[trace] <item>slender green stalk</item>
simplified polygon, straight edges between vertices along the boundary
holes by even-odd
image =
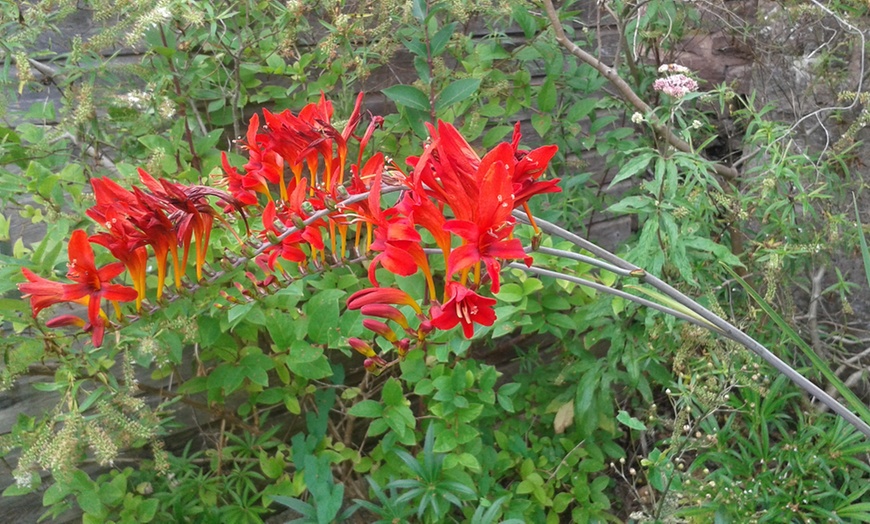
[[[715,327],[699,318],[687,314],[641,297],[636,296],[621,290],[571,275],[559,272],[519,263],[508,263],[506,267],[522,270],[534,274],[555,278],[585,286],[600,292],[622,298],[664,313],[707,329],[718,332]]]
[[[566,240],[619,268],[626,270],[670,299],[683,306],[713,326],[698,324],[742,345],[759,356],[800,387],[847,421],[870,439],[870,410],[852,393],[843,396],[854,410],[861,414],[860,417],[810,381],[774,354],[762,344],[703,306],[653,275],[604,249],[554,224],[538,218],[534,218],[539,229],[549,234]],[[838,377],[825,375],[840,390],[846,387]],[[515,212],[513,216],[528,224],[528,218],[521,212]]]

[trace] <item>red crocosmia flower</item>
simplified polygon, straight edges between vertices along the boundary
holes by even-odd
[[[430,124],[426,124],[430,134],[431,142],[420,157],[409,157],[407,162],[415,168],[412,175],[412,188],[419,195],[428,194],[450,207],[457,219],[472,220],[473,208],[481,190],[476,175],[480,160],[478,156],[457,130],[450,124],[439,120],[437,129]]]
[[[300,248],[300,244],[304,241],[301,231],[297,231],[280,240],[280,244],[270,246],[264,253],[268,269],[273,272],[276,261],[279,256],[286,260],[298,263],[304,263],[307,258],[306,253]],[[270,233],[275,236],[282,234],[275,226],[275,221],[278,220],[285,227],[293,226],[290,220],[279,219],[274,201],[269,201],[263,212],[263,224],[264,228],[260,237],[269,242]]]
[[[88,215],[106,228],[106,232],[97,233],[89,238],[90,242],[106,247],[112,254],[116,258],[124,264],[130,274],[134,287],[139,294],[136,301],[137,310],[141,309],[141,302],[145,296],[146,286],[147,256],[148,257],[146,248],[147,242],[142,232],[135,228],[132,223],[115,208],[109,208],[103,216],[93,209],[86,211]]]
[[[22,272],[29,282],[18,285],[24,296],[30,296],[34,316],[42,309],[50,305],[63,302],[77,302],[88,305],[88,321],[92,328],[92,341],[95,346],[100,346],[103,338],[105,323],[101,316],[101,303],[103,298],[113,301],[127,302],[136,300],[139,294],[135,289],[125,286],[111,283],[111,280],[125,270],[122,262],[111,263],[99,269],[95,267],[94,254],[84,230],[75,230],[72,235],[68,246],[69,266],[68,277],[75,283],[67,284],[55,283],[37,276],[25,268]]]
[[[268,148],[268,134],[258,134],[259,126],[259,116],[255,114],[251,117],[245,139],[241,146],[248,151],[248,162],[243,167],[246,172],[241,181],[244,187],[266,195],[268,199],[272,199],[267,183],[271,183],[279,186],[281,199],[286,199],[286,188],[283,175],[284,171],[284,163],[282,157]]]
[[[397,342],[398,338],[396,334],[386,323],[372,319],[364,319],[362,323],[363,327],[383,337],[387,340],[393,343]]]
[[[299,112],[298,117],[288,110],[276,115],[264,109],[265,121],[269,131],[269,148],[282,156],[296,176],[297,180],[301,177],[303,162],[307,164],[314,186],[319,167],[319,156],[323,156],[326,167],[327,176],[331,176],[333,158],[332,153],[333,137],[337,134],[329,124],[333,111],[331,102],[325,100],[325,95],[321,92],[321,99],[316,103],[308,104]],[[331,184],[327,183],[327,189]]]
[[[423,271],[431,295],[435,295],[435,287],[427,257],[421,245],[422,238],[411,221],[397,212],[395,208],[381,210],[380,195],[382,172],[377,172],[374,177],[368,199],[368,209],[372,216],[368,218],[375,227],[374,240],[369,248],[379,253],[370,264],[368,272],[369,280],[373,285],[378,286],[375,272],[379,264],[396,275],[409,276],[415,273],[418,268]]]
[[[449,232],[444,229],[445,221],[443,210],[434,204],[432,200],[424,196],[419,195],[414,192],[407,192],[396,208],[399,213],[410,218],[412,222],[428,230],[433,237],[435,241],[446,257],[450,251],[451,245],[451,237]]]
[[[183,246],[182,268],[186,268],[191,240],[195,239],[196,255],[196,271],[198,280],[202,278],[202,270],[213,223],[215,218],[224,221],[209,204],[205,197],[215,197],[234,207],[244,217],[243,211],[237,201],[230,195],[220,190],[200,185],[186,186],[168,181],[164,179],[156,180],[140,167],[139,171],[140,179],[156,198],[169,208],[170,220],[175,224],[178,240]]]
[[[24,297],[30,297],[32,313],[34,317],[42,310],[55,304],[73,301],[67,293],[67,285],[46,279],[37,275],[27,268],[22,268],[22,272],[28,282],[17,285]]]
[[[360,308],[360,312],[364,315],[378,317],[394,321],[402,327],[409,331],[410,328],[408,321],[404,314],[396,308],[390,305],[384,304],[368,304]]]
[[[77,230],[72,233],[68,248],[69,264],[68,277],[78,284],[69,284],[69,296],[74,300],[88,296],[88,319],[95,328],[102,322],[99,318],[101,301],[104,297],[111,301],[127,302],[136,300],[138,294],[136,290],[126,286],[109,283],[125,269],[123,263],[118,262],[109,264],[98,270],[95,265],[93,250],[90,245],[87,235],[83,230]],[[101,343],[101,335],[98,341],[95,333],[94,344],[98,347]]]
[[[226,152],[222,152],[222,165],[227,185],[231,195],[243,206],[258,205],[258,199],[255,193],[260,192],[269,195],[268,188],[264,185],[255,187],[251,187],[245,174],[240,173],[236,168],[229,163]],[[225,206],[225,211],[230,211],[231,206]]]
[[[161,299],[165,282],[168,255],[172,254],[175,282],[177,289],[181,286],[181,270],[178,255],[178,236],[175,227],[164,212],[162,202],[152,195],[144,192],[135,186],[133,190],[138,203],[134,213],[130,217],[131,222],[142,232],[146,243],[152,247],[155,255],[158,272],[157,300]]]
[[[537,180],[542,176],[559,147],[555,145],[548,145],[529,151],[519,149],[519,144],[521,137],[520,124],[518,121],[515,126],[511,145],[513,149],[516,163],[512,178],[513,186],[513,192],[515,196],[514,208],[522,206],[534,195],[547,193],[560,192],[561,190],[557,185],[561,180],[557,178],[545,181]]]
[[[303,203],[308,202],[317,210],[323,208],[322,203],[308,198],[307,180],[303,178],[291,193],[286,205],[286,211],[291,219],[295,216],[305,221],[309,216],[303,208]],[[301,232],[301,236],[312,248],[323,251],[325,248],[322,235],[321,228],[326,226],[326,222],[322,219],[318,219],[306,226]]]
[[[434,327],[444,330],[449,330],[461,323],[465,337],[470,338],[474,335],[474,323],[486,326],[492,326],[496,319],[496,315],[492,307],[498,302],[494,299],[483,297],[479,295],[457,282],[450,282],[447,287],[449,299],[442,307],[432,306],[430,313],[432,317],[431,323]]]
[[[520,241],[510,237],[514,226],[511,216],[514,200],[511,178],[513,166],[512,157],[512,150],[509,144],[503,142],[484,157],[478,169],[481,187],[485,189],[480,195],[475,207],[470,211],[475,220],[463,220],[459,219],[446,221],[443,227],[446,231],[452,232],[464,240],[464,244],[450,252],[447,263],[447,274],[451,275],[482,263],[486,266],[487,272],[492,282],[492,293],[498,293],[500,280],[500,264],[498,259],[525,259],[527,256]],[[479,268],[475,274],[475,282],[480,283]]]
[[[375,304],[382,304],[405,305],[411,306],[418,314],[422,313],[420,306],[408,293],[399,289],[375,287],[376,288],[367,288],[356,292],[347,299],[347,308],[350,310],[356,310],[368,305]]]

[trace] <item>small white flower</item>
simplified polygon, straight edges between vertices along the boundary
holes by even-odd
[[[658,72],[661,73],[687,73],[690,71],[687,67],[677,64],[664,64],[659,67]]]
[[[634,112],[632,116],[631,117],[631,121],[636,124],[640,124],[644,122],[645,120],[643,115],[639,112]]]

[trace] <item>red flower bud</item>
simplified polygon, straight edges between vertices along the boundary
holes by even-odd
[[[379,317],[394,321],[405,329],[410,329],[406,317],[396,308],[392,306],[384,304],[368,304],[363,306],[360,310],[363,315]]]
[[[397,335],[388,325],[383,322],[372,319],[364,319],[362,323],[364,327],[385,338],[394,344],[397,340]]]

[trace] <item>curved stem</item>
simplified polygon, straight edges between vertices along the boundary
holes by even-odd
[[[631,263],[552,223],[536,217],[535,222],[542,231],[569,241],[618,267],[627,270],[644,282],[671,299],[695,313],[716,328],[701,324],[704,327],[742,345],[760,357],[797,385],[843,418],[866,436],[870,438],[870,426],[850,410],[778,357],[763,345],[745,333],[684,294],[663,281]],[[518,218],[522,213],[515,213]]]
[[[601,292],[607,294],[622,298],[664,313],[715,332],[722,334],[717,328],[707,323],[678,311],[641,297],[599,283],[563,273],[518,263],[508,263],[506,267],[522,270],[529,273],[555,278],[569,282],[575,283]]]

